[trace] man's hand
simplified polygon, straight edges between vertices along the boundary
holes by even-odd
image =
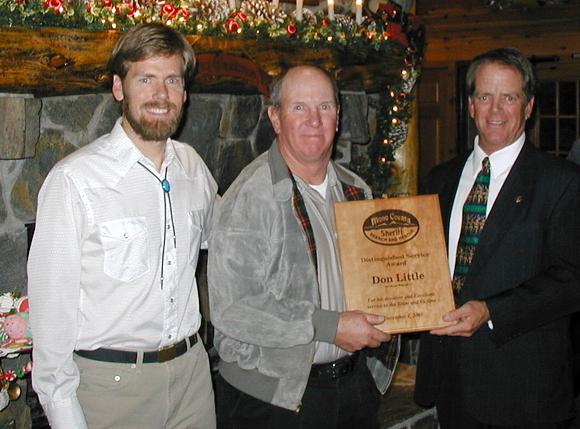
[[[366,313],[357,310],[355,311],[348,311],[340,313],[339,321],[336,335],[335,344],[339,347],[349,352],[354,352],[362,349],[366,347],[370,347],[374,348],[379,347],[382,342],[390,341],[392,336],[374,327],[374,325],[380,324],[385,321],[383,316]]]
[[[490,314],[487,305],[484,301],[477,301],[473,300],[466,303],[459,308],[444,315],[443,320],[447,322],[456,321],[458,322],[456,324],[442,328],[430,331],[431,334],[436,335],[461,336],[468,337],[472,336],[480,327],[490,319]]]

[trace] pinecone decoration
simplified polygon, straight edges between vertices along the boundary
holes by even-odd
[[[230,10],[228,0],[193,0],[190,7],[190,12],[192,16],[196,16],[199,20],[200,18],[208,20],[214,24],[227,19],[231,11]]]
[[[389,132],[389,137],[393,142],[392,144],[394,149],[399,147],[406,141],[408,128],[407,123],[401,122],[399,125],[393,126]]]
[[[240,7],[240,10],[248,15],[264,21],[273,22],[275,21],[281,23],[286,19],[286,14],[282,9],[273,7],[271,1],[267,0],[243,0]]]
[[[403,82],[401,87],[401,91],[405,93],[410,93],[412,90],[415,84],[417,78],[417,74],[418,73],[414,72],[405,80]]]
[[[335,14],[335,22],[338,28],[344,32],[349,33],[356,32],[357,28],[357,25],[354,19],[349,15],[339,14]]]

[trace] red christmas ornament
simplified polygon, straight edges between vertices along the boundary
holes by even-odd
[[[162,6],[162,15],[172,15],[175,13],[176,9],[172,4],[166,3]]]
[[[297,27],[295,25],[289,24],[287,27],[287,33],[292,36],[296,34],[297,32]]]
[[[240,24],[234,19],[231,18],[227,20],[226,25],[229,33],[236,33],[240,27]]]
[[[103,0],[103,4],[104,6],[109,8],[112,7],[112,1],[110,0]]]
[[[63,4],[61,0],[46,0],[44,4],[45,9],[53,9],[55,13],[60,13],[59,9],[62,8]]]
[[[322,23],[321,21],[322,25],[322,26],[327,27],[330,25],[330,22],[328,18],[323,18]]]

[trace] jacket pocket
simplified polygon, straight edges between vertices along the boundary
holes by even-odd
[[[138,278],[149,271],[148,244],[148,231],[145,217],[133,217],[120,219],[99,224],[100,233],[104,254],[104,273],[111,277],[124,282],[129,282]]]

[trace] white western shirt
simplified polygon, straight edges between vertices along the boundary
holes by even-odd
[[[195,273],[201,243],[206,238],[217,187],[206,165],[191,146],[168,139],[164,161],[160,171],[134,146],[118,120],[111,133],[80,149],[58,163],[48,175],[40,191],[36,226],[28,263],[28,288],[34,357],[33,384],[53,429],[85,428],[86,424],[76,394],[80,373],[73,359],[73,350],[104,348],[136,350],[153,350],[179,341],[197,332],[201,322]],[[167,196],[160,185],[166,170],[171,188]],[[162,263],[164,280],[161,287]]]

